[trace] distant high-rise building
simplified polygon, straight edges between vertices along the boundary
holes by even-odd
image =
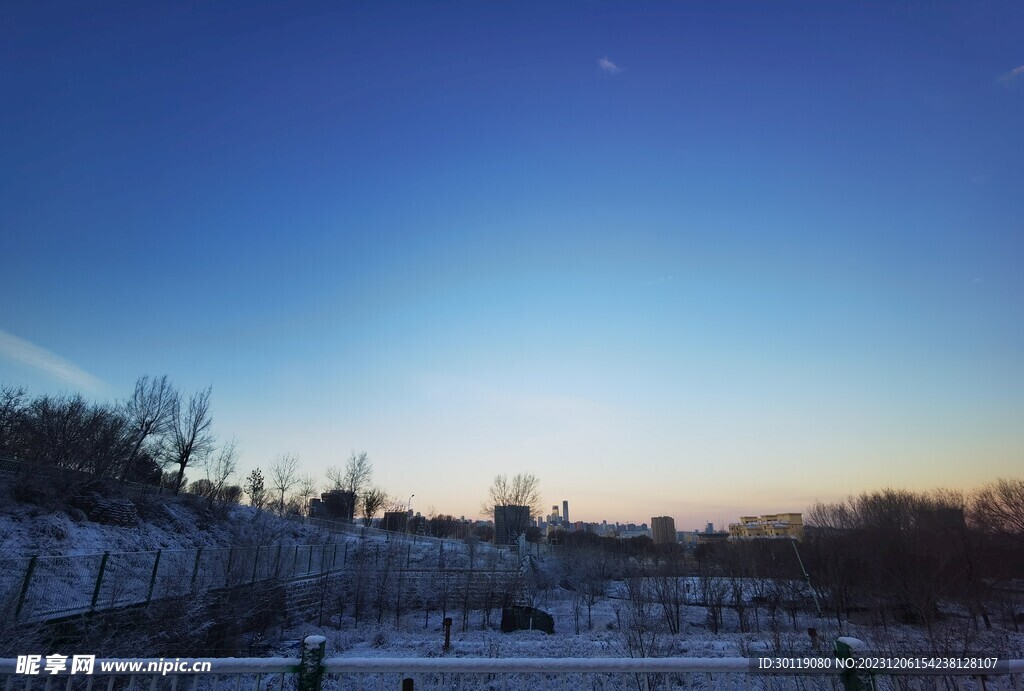
[[[653,517],[651,520],[653,540],[655,545],[668,544],[675,544],[677,541],[675,527],[673,518],[668,516],[662,516],[660,517]]]
[[[530,506],[505,505],[494,506],[494,545],[509,545],[516,544],[519,536],[527,531],[530,524]]]
[[[356,496],[353,492],[341,490],[331,490],[321,494],[320,504],[316,507],[317,515],[328,519],[345,521],[351,523],[354,519]]]
[[[740,518],[740,523],[729,524],[729,534],[735,538],[790,538],[800,540],[803,536],[803,528],[802,513],[781,513],[756,516],[744,516]]]
[[[569,505],[567,500],[563,500],[563,508],[562,517],[563,521],[567,524],[569,523]]]
[[[712,522],[707,522],[705,530],[705,534],[710,534],[714,533],[714,529],[713,524]]]
[[[380,526],[385,530],[395,532],[406,532],[408,523],[409,516],[406,511],[386,511]]]

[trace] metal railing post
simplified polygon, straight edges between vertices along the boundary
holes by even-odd
[[[282,544],[280,542],[278,545],[277,555],[275,561],[275,565],[273,579],[277,580],[280,570],[282,548]]]
[[[101,561],[90,607],[90,611],[95,611],[96,606],[100,593],[102,581],[106,566],[109,556],[109,552],[104,552]]]
[[[23,608],[27,595],[33,573],[38,559],[38,555],[33,555],[30,559],[24,577],[20,592],[17,606],[15,612],[14,619],[17,620]]]
[[[323,671],[322,662],[325,654],[326,640],[325,636],[308,636],[303,640],[299,670],[298,691],[320,691],[322,682]]]
[[[258,567],[258,563],[260,548],[260,546],[257,546],[254,561],[253,569],[251,577],[251,583],[255,583]]]
[[[189,593],[193,593],[195,590],[195,586],[197,579],[199,568],[201,555],[203,550],[202,548],[198,548],[196,552],[196,557],[195,561],[189,589]]]
[[[160,563],[162,550],[157,550],[155,557],[154,564],[147,593],[146,602],[148,605],[151,601],[158,572],[158,568]]]

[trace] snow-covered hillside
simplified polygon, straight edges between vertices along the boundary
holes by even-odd
[[[114,525],[91,520],[83,510],[49,492],[23,488],[13,476],[0,475],[0,556],[7,558],[37,555],[74,555],[100,553],[107,551],[128,552],[164,549],[186,549],[275,544],[318,544],[327,540],[324,530],[280,518],[247,506],[212,507],[192,496],[148,495],[122,495],[114,485],[98,492],[100,498],[112,501],[130,501],[139,518],[131,525]]]

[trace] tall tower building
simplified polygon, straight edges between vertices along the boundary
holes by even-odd
[[[562,518],[565,523],[569,525],[569,505],[567,500],[563,500],[563,507]]]
[[[652,537],[655,545],[668,544],[673,544],[677,542],[677,538],[673,518],[666,516],[654,517],[651,519],[652,527]]]

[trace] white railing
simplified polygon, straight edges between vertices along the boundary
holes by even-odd
[[[323,661],[324,687],[335,681],[337,690],[375,689],[432,690],[463,689],[467,690],[538,691],[550,689],[583,689],[655,691],[674,689],[874,689],[878,690],[927,689],[975,689],[989,691],[1000,689],[1018,691],[1024,690],[1024,660],[1001,661],[997,667],[982,674],[977,670],[902,670],[873,675],[814,670],[805,670],[783,674],[757,671],[749,658],[510,658],[506,659],[472,658],[334,658]]]
[[[308,637],[303,643],[303,658],[204,658],[189,661],[209,664],[206,673],[156,673],[146,667],[153,659],[96,659],[93,674],[17,674],[17,660],[0,658],[0,688],[4,691],[74,691],[122,691],[353,691],[360,689],[419,691],[439,689],[538,691],[545,689],[634,689],[638,691],[666,691],[670,689],[894,689],[933,689],[1024,690],[1024,659],[999,660],[992,669],[900,669],[870,675],[831,669],[807,669],[773,673],[761,671],[750,658],[392,658],[324,658],[324,637]]]

